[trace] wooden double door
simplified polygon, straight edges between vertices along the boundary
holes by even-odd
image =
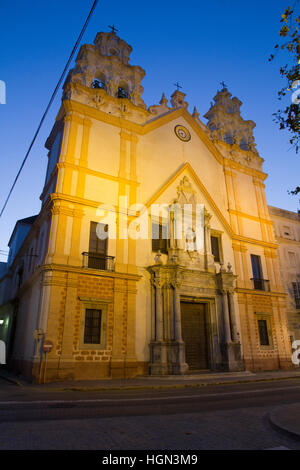
[[[206,304],[202,303],[181,302],[181,315],[182,333],[183,341],[185,342],[186,362],[189,366],[189,370],[196,370],[207,369],[209,368],[208,345],[208,336],[207,313]]]

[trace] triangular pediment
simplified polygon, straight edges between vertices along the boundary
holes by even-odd
[[[234,234],[229,223],[215,202],[213,197],[206,188],[188,161],[180,167],[175,173],[168,178],[165,182],[153,195],[145,204],[148,210],[153,204],[171,204],[180,197],[183,203],[189,204],[192,203],[199,203],[205,205],[206,209],[214,215],[227,233],[231,236]]]
[[[223,162],[223,157],[219,151],[210,139],[206,131],[204,130],[205,128],[204,124],[198,119],[194,118],[185,108],[181,107],[159,116],[146,123],[142,128],[143,129],[142,134],[147,134],[156,130],[171,123],[172,121],[176,121],[181,117],[183,123],[192,129],[199,138],[205,145],[218,162],[222,164]]]

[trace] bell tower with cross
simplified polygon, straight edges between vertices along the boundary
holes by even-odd
[[[86,44],[82,46],[77,57],[75,67],[70,72],[64,87],[65,91],[65,97],[70,95],[71,90],[72,98],[78,100],[80,93],[72,93],[72,84],[78,83],[89,89],[93,89],[93,93],[89,93],[90,99],[89,104],[110,114],[118,114],[126,112],[133,105],[146,111],[146,106],[141,96],[144,90],[140,83],[145,75],[145,71],[141,67],[130,65],[129,63],[132,47],[117,35],[118,30],[114,24],[109,27],[111,32],[99,32],[94,41],[94,45]],[[139,114],[132,108],[131,113]],[[87,99],[82,96],[85,101]]]

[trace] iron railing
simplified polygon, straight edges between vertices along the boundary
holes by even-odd
[[[251,278],[251,280],[253,284],[253,289],[258,290],[266,291],[270,291],[270,281],[268,280],[256,278]]]
[[[82,252],[83,258],[83,267],[88,268],[100,270],[110,271],[114,271],[114,263],[115,257],[101,254],[86,252]]]

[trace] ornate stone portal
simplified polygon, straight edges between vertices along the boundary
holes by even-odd
[[[205,304],[207,352],[209,368],[213,370],[235,371],[244,370],[244,366],[241,353],[241,346],[237,329],[233,294],[234,295],[236,277],[232,272],[230,262],[225,270],[220,264],[220,270],[217,274],[211,251],[210,236],[210,223],[211,215],[204,208],[203,227],[203,249],[197,250],[197,242],[193,240],[194,245],[191,250],[191,245],[187,237],[178,241],[174,235],[176,223],[176,211],[170,219],[170,246],[168,250],[168,258],[166,264],[162,263],[160,253],[156,256],[156,264],[147,267],[151,276],[152,322],[150,348],[150,375],[161,375],[184,374],[188,372],[189,366],[186,361],[186,346],[183,340],[181,317],[181,301],[197,304]],[[177,189],[178,196],[174,203],[179,205],[189,203],[194,211],[195,195],[187,177],[184,177]]]
[[[175,263],[174,256],[165,264],[156,264],[147,268],[151,274],[152,298],[152,331],[150,345],[150,374],[155,375],[184,374],[189,370],[189,366],[186,362],[185,355],[185,344],[182,337],[181,312],[181,301],[205,304],[207,320],[207,339],[209,368],[213,370],[235,371],[244,370],[238,331],[237,332],[233,295],[236,276],[230,271],[223,270],[216,274],[203,270],[197,270],[195,266],[190,269]]]

